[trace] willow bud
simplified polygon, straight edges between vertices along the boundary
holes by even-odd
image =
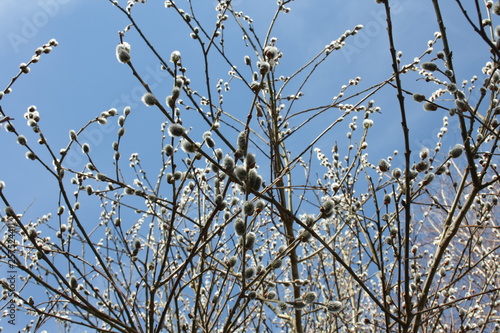
[[[169,135],[175,137],[179,137],[183,135],[185,131],[184,127],[176,123],[174,123],[169,126],[168,131]]]
[[[424,62],[426,63],[422,63],[421,68],[422,66],[422,69],[433,72],[434,70],[435,72],[438,68],[438,67],[435,63],[429,62]]]
[[[464,148],[464,146],[460,144],[457,144],[450,150],[449,155],[452,158],[456,158],[460,157],[463,152]]]
[[[131,49],[130,44],[126,43],[128,42],[124,42],[122,43],[117,45],[116,50],[116,56],[119,62],[124,64],[130,62],[131,57],[130,54]]]
[[[146,92],[142,97],[142,102],[147,106],[152,106],[156,104],[157,103],[157,99],[156,98],[152,93],[148,92]]]
[[[234,228],[237,235],[240,236],[244,235],[246,231],[244,220],[240,218],[237,218],[234,222]]]
[[[390,165],[388,161],[384,159],[381,159],[379,162],[378,166],[380,171],[382,172],[386,172],[389,171],[390,167]]]

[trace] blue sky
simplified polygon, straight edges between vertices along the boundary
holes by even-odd
[[[126,66],[118,63],[115,56],[115,47],[119,41],[117,31],[122,30],[128,23],[125,16],[105,0],[88,1],[78,0],[0,0],[0,90],[4,88],[18,71],[19,63],[28,61],[36,48],[54,38],[60,43],[51,54],[43,55],[40,62],[31,66],[31,73],[22,76],[15,84],[12,92],[0,101],[4,112],[15,120],[14,125],[33,142],[35,138],[24,123],[23,115],[29,105],[36,105],[41,115],[40,125],[56,150],[66,145],[70,128],[76,130],[103,111],[115,106],[120,113],[128,100],[134,112],[130,122],[132,137],[127,143],[130,152],[142,150],[149,145],[153,154],[143,153],[146,158],[154,161],[159,145],[159,126],[163,118],[159,113],[146,108],[139,100],[143,90]],[[314,84],[304,91],[308,97],[328,103],[346,81],[357,76],[363,76],[362,86],[367,87],[389,77],[392,70],[388,61],[387,41],[382,7],[369,0],[336,1],[328,0],[298,0],[290,4],[292,11],[277,22],[273,36],[279,37],[277,45],[285,55],[278,69],[285,75],[292,72],[348,29],[361,23],[365,28],[358,36],[348,38],[348,46],[328,60],[327,65],[314,76]],[[53,180],[48,178],[41,167],[24,158],[25,150],[15,143],[15,137],[2,129],[0,133],[0,180],[7,182],[6,192],[13,206],[19,211],[27,210],[28,219],[32,219],[57,209],[57,203],[47,198]],[[194,77],[199,64],[194,43],[173,16],[164,9],[163,2],[150,0],[146,6],[138,5],[134,10],[134,17],[165,59],[175,50],[180,50],[190,75]],[[393,1],[396,46],[403,51],[403,62],[408,63],[423,51],[437,29],[430,1],[412,0]],[[394,147],[394,136],[400,136],[399,114],[394,91],[387,89],[376,97],[376,104],[382,106],[384,112],[375,119],[375,128],[371,136],[371,155],[384,157],[400,147]],[[171,80],[165,72],[159,71],[159,64],[132,31],[124,39],[131,44],[134,64],[162,100],[171,86]],[[436,141],[435,135],[442,124],[442,114],[424,112],[419,104],[413,103],[408,97],[407,104],[411,124],[417,124],[411,133],[414,150],[418,150],[423,142]],[[441,1],[449,32],[461,39],[451,39],[452,47],[463,44],[472,49],[481,47],[464,28],[464,23],[452,0]],[[234,7],[252,15],[258,33],[265,33],[276,1],[264,0],[234,0]],[[111,164],[110,151],[118,126],[113,118],[108,125],[90,133],[87,138],[96,153]],[[455,57],[456,66],[463,71],[456,74],[461,79],[470,79],[472,74],[478,74],[486,59],[470,62],[471,53],[457,53]],[[215,20],[215,1],[207,0],[200,11],[202,17],[207,23]],[[78,153],[67,160],[77,170],[86,163]],[[238,109],[238,96],[227,92],[226,105]],[[216,61],[212,68],[223,77],[228,70],[227,65]],[[233,60],[243,69],[243,53],[236,55]],[[345,136],[336,136],[331,140],[342,140]],[[330,147],[325,144],[324,149],[327,153]],[[410,78],[406,83],[413,86]]]

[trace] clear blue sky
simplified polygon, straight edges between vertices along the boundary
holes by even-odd
[[[151,153],[156,155],[160,147],[158,137],[162,115],[147,108],[139,101],[143,91],[127,66],[118,63],[115,56],[115,48],[119,40],[117,32],[128,24],[125,16],[105,0],[0,0],[0,90],[4,88],[18,71],[19,64],[28,61],[36,48],[54,38],[60,43],[51,54],[42,55],[40,62],[31,66],[31,73],[22,76],[14,86],[11,94],[4,97],[0,102],[4,112],[15,120],[14,124],[32,143],[35,139],[25,124],[23,116],[28,106],[36,105],[41,115],[40,126],[57,151],[68,143],[68,130],[78,129],[101,112],[116,106],[120,112],[126,104],[131,104],[134,113],[130,125],[136,134],[127,142],[130,151],[139,151],[148,159],[148,153],[143,147],[151,146]],[[389,61],[383,7],[369,0],[334,1],[330,0],[298,0],[290,4],[292,11],[278,22],[272,35],[278,37],[277,46],[282,50],[284,57],[278,70],[284,75],[288,75],[348,29],[360,24],[366,28],[357,36],[349,38],[347,47],[329,59],[326,66],[315,76],[313,84],[304,93],[328,104],[339,89],[350,78],[362,76],[362,85],[367,87],[389,77],[392,71]],[[7,183],[6,193],[17,211],[27,210],[26,219],[32,219],[57,209],[57,201],[49,198],[52,179],[48,179],[42,168],[25,158],[25,149],[15,143],[15,137],[2,129],[0,133],[0,179]],[[198,66],[195,43],[188,38],[187,33],[164,7],[163,2],[150,0],[146,5],[137,5],[133,16],[166,60],[173,50],[180,50],[189,74],[194,77]],[[413,0],[392,1],[397,50],[402,50],[404,63],[408,63],[423,51],[437,29],[431,1]],[[374,118],[376,127],[371,135],[371,154],[381,158],[402,147],[394,147],[394,135],[400,137],[399,114],[394,91],[388,89],[376,97],[376,104],[383,107],[382,114]],[[159,71],[159,63],[132,31],[124,39],[132,44],[132,55],[136,68],[141,71],[162,101],[171,86],[171,80],[165,73]],[[418,124],[411,133],[414,150],[418,150],[422,143],[436,140],[435,135],[441,126],[442,114],[424,112],[420,105],[407,100],[411,124]],[[265,0],[233,0],[234,7],[254,18],[254,25],[263,37],[277,1]],[[442,1],[448,30],[457,37],[459,31],[461,39],[451,39],[452,49],[459,45],[472,49],[479,47],[469,33],[452,0]],[[88,140],[99,155],[110,161],[111,142],[115,140],[117,127],[115,119],[111,119],[109,125],[89,136]],[[456,73],[460,79],[470,79],[472,74],[479,74],[485,59],[470,63],[470,52],[455,55],[456,66],[463,71]],[[197,13],[207,22],[215,21],[215,1],[203,0],[204,8]],[[76,169],[80,169],[85,161],[76,154],[67,161]],[[222,77],[229,70],[224,64],[217,62],[211,65]],[[227,93],[227,105],[238,108],[238,97]],[[243,68],[243,52],[233,59]],[[331,140],[342,140],[345,135]],[[325,145],[324,149],[327,153],[330,147]]]

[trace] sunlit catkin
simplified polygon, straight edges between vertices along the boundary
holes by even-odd
[[[465,147],[461,144],[457,144],[450,150],[449,155],[452,158],[457,158],[461,156],[463,152],[464,148]]]
[[[184,127],[176,123],[170,124],[168,131],[169,135],[173,137],[179,137],[183,135],[185,131]]]
[[[388,161],[384,159],[381,159],[378,164],[378,167],[381,172],[386,172],[390,170],[390,165]]]
[[[243,213],[246,215],[252,215],[254,212],[255,205],[254,204],[252,201],[246,201],[243,205]]]
[[[150,92],[146,92],[142,97],[142,102],[147,106],[152,106],[156,104],[157,104],[157,100],[155,96],[151,93]]]
[[[116,56],[119,62],[124,64],[130,62],[131,57],[130,54],[131,49],[130,44],[126,43],[128,42],[124,42],[119,44],[118,44],[116,48]]]
[[[253,249],[254,246],[256,241],[256,234],[253,232],[248,232],[245,238],[245,248],[248,250]]]
[[[422,69],[433,72],[434,70],[435,72],[438,68],[438,67],[435,63],[429,62],[425,62],[421,64]]]
[[[245,224],[244,220],[240,218],[236,218],[234,222],[234,227],[235,233],[239,236],[240,236],[244,235],[246,231]]]
[[[239,133],[237,140],[237,149],[242,152],[246,150],[247,145],[246,140],[246,133],[243,131]]]

